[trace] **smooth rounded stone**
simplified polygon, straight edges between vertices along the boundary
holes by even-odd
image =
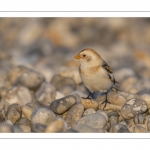
[[[129,129],[134,133],[145,133],[150,132],[146,129],[146,125],[140,125],[138,124],[134,126],[133,125],[132,129]]]
[[[93,108],[89,108],[84,111],[83,116],[85,116],[91,114],[96,113],[96,112]]]
[[[42,133],[45,131],[46,127],[46,125],[38,123],[34,123],[36,124],[32,124],[31,132]]]
[[[133,118],[135,119],[133,119],[135,124],[144,124],[144,119],[145,119],[143,115],[142,114],[138,114]]]
[[[110,103],[115,105],[118,106],[122,107],[126,102],[127,100],[121,95],[116,92],[109,92],[107,96],[108,102],[110,102]]]
[[[116,124],[118,124],[119,116],[117,112],[112,112],[108,113],[108,115],[109,121],[111,125]]]
[[[11,125],[0,125],[0,133],[11,133],[12,131]]]
[[[122,124],[115,124],[111,125],[111,126],[109,130],[109,132],[114,133],[129,133],[130,131],[128,129],[126,125]]]
[[[0,109],[2,109],[2,108],[1,105],[2,106],[4,102],[3,98],[7,95],[8,91],[8,89],[4,87],[0,87],[0,97],[1,99],[0,104]]]
[[[70,108],[67,114],[66,119],[67,123],[73,127],[75,126],[77,122],[82,116],[84,111],[84,106],[80,103],[78,103],[76,104]]]
[[[54,86],[50,83],[43,82],[39,89],[38,90],[35,95],[36,96],[36,100],[43,106],[49,106],[52,101],[55,100],[56,96],[56,92],[55,94],[56,91]]]
[[[62,93],[58,91],[56,91],[55,94],[56,94],[55,99],[59,99],[64,97],[66,96]]]
[[[82,99],[81,102],[83,105],[85,109],[92,108],[95,110],[98,110],[98,102],[94,100],[88,99]]]
[[[108,116],[106,112],[102,110],[97,110],[96,114],[97,113],[100,113],[105,116],[105,117],[108,122]]]
[[[69,95],[60,99],[54,100],[50,105],[50,109],[57,114],[62,114],[66,112],[67,110],[75,104],[77,100],[75,96],[71,95]]]
[[[38,108],[34,110],[31,116],[31,122],[32,124],[39,123],[46,125],[47,125],[54,121],[54,120],[56,116],[53,111],[49,110],[51,109],[43,108]]]
[[[56,74],[57,75],[54,75],[51,81],[51,83],[55,86],[56,90],[61,91],[58,89],[60,89],[65,86],[70,86],[74,91],[76,88],[76,84],[74,80],[72,78],[68,77],[64,77],[60,75]]]
[[[63,124],[64,126],[63,121],[59,120],[58,120],[56,121],[55,121],[51,123],[46,127],[45,132],[48,133],[52,133],[63,132],[63,127],[64,129]]]
[[[93,113],[95,114],[90,114],[81,118],[77,123],[78,124],[82,124],[90,126],[97,129],[102,129],[107,125],[107,121],[104,115],[100,113]]]
[[[21,86],[16,86],[14,87],[10,90],[8,92],[4,99],[4,100],[10,104],[10,105],[14,103],[16,103],[22,106],[23,105],[32,101],[32,96],[28,88]]]
[[[76,84],[80,84],[82,82],[79,74],[78,69],[77,67],[64,67],[62,68],[61,68],[58,70],[57,71],[58,74],[64,77],[68,77],[73,78],[76,83]]]
[[[19,119],[21,116],[21,106],[18,104],[14,104],[10,105],[6,114],[6,116],[7,120],[11,120],[14,125],[18,119],[19,121]]]
[[[23,131],[21,127],[14,125],[16,126],[11,126],[12,133],[22,133]]]
[[[33,102],[29,102],[31,103],[27,103],[27,104],[22,106],[22,112],[26,118],[28,118],[31,122],[31,116],[33,112],[35,109],[40,107],[37,103]]]
[[[5,110],[3,109],[1,110],[0,111],[0,122],[3,122],[5,120],[6,116]]]
[[[127,101],[124,106],[123,106],[121,110],[121,114],[123,117],[123,118],[127,119],[131,119],[135,117],[137,114],[146,112],[148,108],[146,102],[144,100],[138,99],[132,99],[128,101]]]
[[[23,126],[22,125],[31,127],[31,121],[28,119],[24,117],[22,118],[21,118],[18,120],[17,120],[15,124],[19,126]]]
[[[141,99],[145,101],[146,101],[147,105],[148,105],[148,109],[150,109],[150,90],[146,89],[148,90],[143,90],[137,93],[137,94],[139,97],[139,99]]]
[[[22,130],[22,132],[26,133],[30,133],[31,131],[31,127],[30,126],[20,125],[19,126]]]
[[[91,128],[93,127],[83,124],[77,124],[76,127],[75,125],[73,129],[80,133],[96,133],[100,132],[101,133],[105,133],[100,131],[102,130],[101,128],[99,132],[98,130],[100,129]]]
[[[15,85],[21,85],[26,87],[31,90],[36,91],[41,85],[45,80],[44,76],[40,73],[36,71],[32,70],[28,70],[28,71],[24,73],[19,77],[18,78],[15,83]]]
[[[75,90],[70,86],[66,85],[64,86],[60,88],[59,87],[59,91],[65,95],[66,96],[73,92]]]
[[[24,73],[28,71],[29,69],[24,66],[19,66],[12,68],[9,72],[9,79],[12,84],[15,83],[15,82],[18,78],[19,77]]]
[[[150,132],[150,116],[148,119],[147,126],[147,128]]]

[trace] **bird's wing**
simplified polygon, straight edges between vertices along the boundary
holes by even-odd
[[[106,70],[107,74],[111,81],[115,84],[116,83],[120,83],[116,81],[114,76],[113,73],[113,72],[109,65],[103,60],[103,62],[102,67]]]

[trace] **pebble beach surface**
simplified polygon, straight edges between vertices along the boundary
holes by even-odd
[[[0,38],[0,128],[0,132],[3,133],[75,133],[150,133],[150,49],[150,33],[145,32],[144,28],[150,28],[150,22],[146,19],[126,19],[113,19],[109,18],[99,19],[89,18],[85,19],[75,18],[74,19],[60,18],[54,19],[50,18],[28,19],[18,18],[1,19]],[[82,99],[90,93],[84,86],[79,75],[78,70],[79,63],[74,58],[75,54],[84,48],[91,46],[92,44],[94,49],[106,60],[113,70],[116,80],[119,81],[119,87],[120,91],[111,90],[107,95],[108,102],[105,108],[103,102],[106,98],[106,95],[99,93],[92,94],[92,99]],[[139,40],[138,36],[142,36],[145,40],[143,45],[138,46]],[[97,31],[99,36],[93,36],[92,33],[96,35]],[[111,36],[106,36],[107,33]],[[61,27],[59,25],[61,21]],[[87,32],[92,30],[92,32]]]

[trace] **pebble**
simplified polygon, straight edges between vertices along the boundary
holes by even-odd
[[[32,96],[28,88],[21,86],[16,86],[14,87],[8,91],[7,95],[4,97],[4,100],[10,104],[10,105],[16,103],[22,106],[23,105],[32,101]]]
[[[21,118],[18,120],[17,120],[15,124],[19,126],[23,126],[22,125],[31,127],[31,121],[28,119],[24,117],[22,118]]]
[[[122,124],[114,124],[112,125],[111,126],[109,132],[114,133],[129,133],[130,132],[127,127],[126,125]]]
[[[71,107],[75,104],[77,100],[75,96],[71,95],[69,95],[67,96],[57,100],[54,100],[50,105],[50,109],[57,114],[63,114],[64,113]]]
[[[82,99],[81,102],[83,105],[85,109],[92,108],[95,110],[98,110],[98,102],[90,99]]]
[[[32,132],[39,133],[43,133],[45,131],[46,127],[46,125],[39,123],[34,123],[36,124],[32,124],[31,131]]]
[[[119,118],[119,116],[117,112],[111,112],[107,114],[109,115],[108,116],[110,124],[110,125],[117,124],[118,124]]]
[[[55,113],[51,110],[46,108],[38,108],[34,110],[31,116],[31,122],[32,124],[39,123],[46,125],[47,125],[54,121],[55,117],[56,117]]]
[[[54,75],[51,81],[51,83],[55,86],[56,90],[60,91],[61,88],[65,86],[70,86],[71,89],[75,90],[76,88],[76,84],[74,80],[72,78],[68,77],[64,77],[60,75],[56,74],[57,75]]]
[[[45,80],[44,76],[40,73],[33,70],[28,70],[19,77],[17,79],[15,83],[15,85],[21,85],[26,87],[31,90],[36,91]]]
[[[76,104],[70,108],[67,114],[66,119],[67,123],[70,125],[72,126],[70,127],[74,127],[79,119],[82,117],[84,110],[84,106],[80,103],[78,103]]]
[[[109,92],[107,96],[108,102],[110,102],[110,103],[115,105],[118,106],[122,107],[126,102],[126,99],[121,95],[115,92]]]
[[[22,129],[22,132],[26,133],[30,133],[31,131],[31,127],[29,126],[22,125],[18,126]]]
[[[73,129],[80,133],[98,133],[99,132],[98,129],[93,128],[90,126],[83,124],[77,124]],[[101,133],[101,132],[100,131],[100,133]],[[102,133],[103,133],[103,132],[102,131]]]
[[[83,116],[85,116],[91,114],[96,113],[96,112],[93,108],[89,108],[84,111]]]
[[[135,124],[144,124],[144,119],[145,119],[143,115],[141,114],[137,114],[134,119],[133,119]]]
[[[21,127],[14,125],[15,126],[11,126],[12,133],[22,133],[23,131]]]
[[[131,119],[135,117],[137,114],[146,112],[148,108],[147,104],[144,100],[138,99],[132,99],[128,101],[127,101],[124,106],[123,106],[121,110],[121,114],[123,117],[123,118],[127,119]]]
[[[0,125],[0,133],[11,133],[12,132],[11,125]]]
[[[107,121],[104,115],[100,113],[93,113],[95,114],[90,114],[81,118],[77,123],[78,124],[84,124],[89,126],[93,128],[100,129],[104,128],[107,124]]]
[[[132,127],[132,132],[135,133],[145,133],[150,132],[146,129],[146,125],[136,125]]]
[[[52,101],[55,100],[56,96],[56,91],[54,86],[50,83],[43,82],[39,89],[38,90],[35,95],[36,96],[36,100],[43,106],[49,106]]]
[[[139,99],[141,99],[145,101],[146,101],[147,105],[148,105],[148,109],[150,109],[150,90],[146,89],[147,90],[143,90],[137,93],[137,94],[139,97]]]
[[[35,109],[40,107],[37,103],[33,102],[29,102],[31,103],[27,103],[27,104],[22,106],[22,111],[23,115],[31,121],[31,116],[33,112]]]
[[[63,121],[59,120],[58,120],[56,121],[55,121],[51,123],[46,127],[45,132],[48,133],[54,133],[63,132],[63,127],[64,129],[63,125]]]
[[[18,119],[19,121],[19,119],[21,116],[21,106],[18,104],[14,104],[10,105],[6,114],[6,118],[11,121],[12,121],[13,124],[15,124]]]

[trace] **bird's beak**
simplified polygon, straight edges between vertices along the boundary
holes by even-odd
[[[79,54],[74,57],[76,59],[80,59],[81,58]]]

